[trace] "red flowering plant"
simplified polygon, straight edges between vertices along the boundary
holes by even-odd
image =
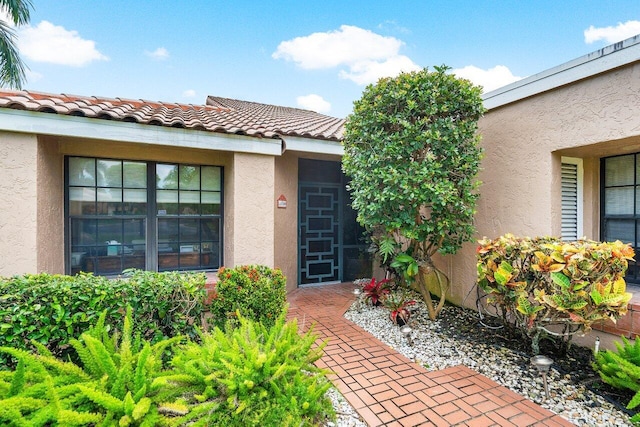
[[[363,291],[365,295],[365,299],[370,300],[373,305],[380,305],[382,298],[390,292],[391,288],[389,279],[385,279],[380,281],[376,281],[376,279],[372,277],[371,281],[363,286]]]
[[[409,306],[413,305],[417,302],[410,297],[405,291],[395,291],[384,296],[382,300],[384,306],[390,310],[390,317],[392,322],[400,326],[408,323],[411,313],[408,308]]]

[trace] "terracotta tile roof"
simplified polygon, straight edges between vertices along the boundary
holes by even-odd
[[[343,128],[345,120],[317,113],[309,110],[271,105],[212,96],[207,96],[206,105],[233,111],[227,117],[237,124],[242,124],[254,130],[261,132],[282,135],[296,136],[334,140],[341,140],[343,135]]]
[[[206,105],[197,105],[114,98],[91,97],[62,94],[58,95],[28,91],[16,91],[0,90],[0,108],[6,108],[117,121],[130,122],[151,125],[182,128],[223,133],[248,135],[256,137],[275,138],[282,136],[295,136],[338,141],[342,138],[344,120],[305,110],[209,96]]]

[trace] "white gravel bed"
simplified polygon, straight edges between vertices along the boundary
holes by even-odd
[[[411,307],[412,314],[410,325],[413,329],[412,336],[413,345],[409,345],[406,338],[400,333],[400,329],[390,321],[388,309],[365,304],[361,296],[344,316],[397,351],[429,370],[437,370],[456,365],[464,365],[480,373],[579,426],[632,426],[628,415],[617,409],[614,405],[587,389],[584,385],[576,384],[553,368],[547,375],[551,399],[546,400],[542,379],[535,368],[530,365],[528,356],[514,352],[507,348],[456,338],[451,334],[447,334],[446,325],[441,325],[438,319],[434,321],[429,320],[426,307],[422,301]],[[339,427],[355,425],[338,423]]]

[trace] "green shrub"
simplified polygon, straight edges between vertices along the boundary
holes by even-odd
[[[126,306],[132,306],[135,331],[152,342],[176,335],[197,336],[196,329],[201,323],[206,292],[204,288],[205,274],[186,274],[173,272],[156,273],[133,270],[126,277],[110,280],[106,278],[89,274],[81,274],[74,276],[39,274],[0,279],[0,346],[9,346],[21,349],[29,349],[31,340],[44,344],[54,355],[64,356],[71,353],[68,344],[71,338],[76,338],[96,322],[102,311],[107,310],[107,323],[121,330]],[[8,361],[6,355],[0,355],[0,367]]]
[[[167,425],[171,418],[162,414],[164,400],[180,395],[183,390],[175,385],[170,388],[159,386],[154,381],[164,370],[162,359],[163,350],[184,339],[180,337],[162,340],[153,345],[132,335],[131,310],[129,306],[123,322],[123,331],[109,336],[104,325],[106,310],[101,314],[95,327],[82,334],[79,340],[72,339],[71,344],[78,353],[80,363],[62,362],[52,356],[44,346],[38,345],[40,354],[31,354],[23,350],[1,347],[0,351],[10,354],[19,360],[16,370],[0,377],[0,409],[0,420],[3,425],[68,425],[143,426]]]
[[[631,294],[626,292],[625,274],[629,260],[633,259],[634,252],[630,245],[619,242],[597,242],[589,240],[566,242],[553,238],[519,238],[509,234],[493,240],[485,239],[479,242],[478,255],[478,284],[488,295],[488,302],[495,305],[507,323],[513,324],[527,336],[531,337],[534,353],[538,352],[537,343],[542,333],[546,333],[550,325],[561,326],[563,335],[570,338],[571,334],[580,331],[589,331],[594,322],[606,319],[614,321],[626,313]]]
[[[286,279],[280,270],[260,265],[246,265],[233,268],[221,268],[218,272],[218,280],[210,306],[210,310],[213,316],[214,325],[224,329],[226,322],[234,319],[237,310],[245,317],[262,323],[266,326],[273,325],[276,319],[284,311],[286,300]]]
[[[301,336],[296,321],[285,323],[286,313],[280,315],[271,328],[238,315],[238,325],[223,332],[218,327],[211,334],[202,334],[202,343],[188,342],[177,349],[169,370],[161,356],[164,350],[183,338],[177,337],[161,341],[153,345],[138,336],[134,337],[131,311],[128,307],[121,332],[109,334],[104,324],[107,313],[103,312],[96,325],[71,344],[78,354],[77,362],[63,362],[52,356],[44,346],[37,344],[38,354],[8,347],[0,347],[0,351],[14,356],[19,362],[13,371],[0,371],[0,425],[16,426],[29,425],[170,426],[188,425],[197,426],[219,425],[240,426],[314,426],[334,417],[333,408],[325,393],[330,386],[324,372],[313,364],[321,357],[324,344],[315,346],[317,335],[310,331]]]
[[[327,372],[316,367],[313,363],[321,357],[324,345],[314,346],[317,335],[310,331],[300,337],[296,320],[285,322],[286,313],[282,312],[277,318],[273,326],[269,327],[238,314],[238,326],[224,330],[217,328],[211,333],[202,335],[201,344],[189,343],[178,350],[173,360],[174,374],[164,378],[169,382],[176,382],[193,387],[193,398],[188,402],[192,405],[190,413],[182,421],[198,421],[199,425],[253,426],[307,426],[318,425],[328,417],[333,418],[333,409],[330,401],[325,394],[330,385],[325,376]]]
[[[640,405],[640,339],[636,339],[633,345],[624,337],[622,337],[624,346],[617,342],[615,343],[617,348],[616,352],[608,350],[596,353],[593,365],[594,370],[598,373],[604,382],[614,387],[621,389],[627,389],[636,393],[628,404],[626,409],[633,409]],[[640,423],[640,414],[636,414],[631,420],[637,424]]]

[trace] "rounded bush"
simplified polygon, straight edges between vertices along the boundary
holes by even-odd
[[[218,273],[218,281],[212,297],[210,310],[213,316],[213,321],[216,326],[223,327],[229,320],[233,323],[238,310],[246,318],[259,322],[266,326],[271,326],[284,310],[286,301],[286,278],[280,270],[261,265],[244,265],[233,268],[227,268],[221,267]]]

